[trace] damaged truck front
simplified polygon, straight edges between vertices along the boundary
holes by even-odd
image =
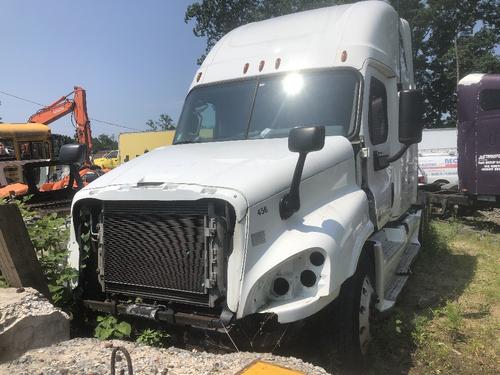
[[[173,324],[225,330],[250,317],[275,317],[278,324],[299,322],[323,310],[335,300],[340,300],[346,346],[359,354],[365,353],[370,337],[371,315],[390,310],[407,279],[410,265],[420,246],[418,239],[420,212],[416,206],[417,172],[416,144],[421,138],[421,98],[414,88],[409,25],[387,3],[376,0],[303,12],[243,26],[230,32],[217,43],[196,73],[181,114],[173,146],[158,148],[108,173],[79,192],[73,201],[70,245],[72,266],[81,270],[77,294],[89,309],[166,321]]]

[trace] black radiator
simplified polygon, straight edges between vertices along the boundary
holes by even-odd
[[[179,202],[151,201],[106,201],[104,205],[103,234],[103,254],[104,284],[106,292],[117,293],[134,296],[201,305],[208,305],[208,294],[204,284],[206,277],[206,243],[205,230],[208,212],[208,203],[204,201],[183,201]]]

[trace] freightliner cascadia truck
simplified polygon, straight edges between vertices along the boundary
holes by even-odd
[[[238,27],[223,37],[213,48],[195,74],[186,98],[172,146],[158,148],[109,172],[77,193],[73,201],[70,242],[70,264],[81,271],[75,293],[87,309],[163,321],[175,325],[227,332],[250,319],[261,330],[263,322],[271,320],[283,327],[317,315],[337,300],[343,346],[361,355],[366,352],[371,335],[370,326],[374,313],[390,311],[409,276],[411,264],[420,247],[418,237],[421,212],[415,204],[417,192],[417,146],[422,134],[422,99],[414,84],[410,27],[386,1],[367,1],[292,14]]]

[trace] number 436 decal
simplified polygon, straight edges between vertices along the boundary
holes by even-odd
[[[263,215],[267,213],[268,213],[268,209],[267,206],[264,206],[262,207],[257,210],[257,214],[259,215]]]

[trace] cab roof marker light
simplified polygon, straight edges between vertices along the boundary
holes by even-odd
[[[263,61],[262,59],[259,64],[259,72],[261,72],[263,70],[265,63],[264,59]]]
[[[202,74],[202,72],[199,72],[196,77],[196,82],[199,82],[201,78]]]
[[[345,62],[347,59],[347,51],[345,50],[343,50],[341,54],[341,62]]]
[[[246,74],[249,68],[249,63],[246,63],[244,66],[243,70],[243,74]]]
[[[281,58],[277,58],[275,61],[275,70],[278,70],[280,66],[281,62]]]

